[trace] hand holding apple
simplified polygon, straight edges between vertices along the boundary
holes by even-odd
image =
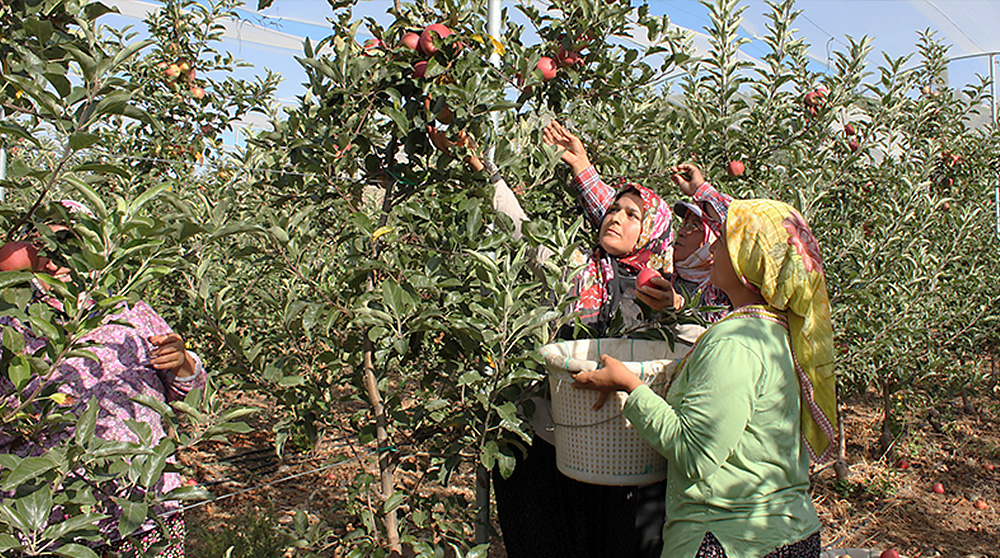
[[[555,146],[564,149],[561,153],[561,160],[569,166],[574,176],[578,175],[591,166],[586,150],[578,136],[571,133],[558,122],[554,120],[543,129],[543,140],[546,145]]]
[[[636,283],[636,295],[638,299],[654,310],[662,311],[683,306],[685,300],[674,289],[669,280],[661,276],[657,271],[647,268],[641,271]]]

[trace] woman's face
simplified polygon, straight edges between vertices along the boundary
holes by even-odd
[[[683,261],[701,247],[705,240],[705,235],[702,223],[701,218],[693,213],[688,212],[685,217],[682,225],[678,230],[675,236],[673,258],[675,263]]]
[[[628,192],[619,197],[608,209],[602,222],[599,233],[599,242],[601,246],[609,255],[617,257],[625,255],[633,251],[640,236],[643,214],[642,201],[638,193]]]
[[[711,269],[710,278],[711,283],[725,292],[729,293],[733,289],[743,285],[735,271],[726,244],[725,231],[711,244],[710,251],[713,258],[713,264]]]

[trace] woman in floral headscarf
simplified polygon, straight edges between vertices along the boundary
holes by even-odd
[[[549,412],[550,402],[542,397],[533,397],[531,419],[536,436],[526,455],[520,455],[512,477],[504,479],[495,468],[493,476],[498,516],[507,555],[511,558],[637,558],[647,556],[638,551],[639,538],[634,487],[592,485],[574,480],[558,472]],[[561,140],[575,141],[561,156],[575,174],[571,186],[579,193],[586,218],[599,230],[594,247],[574,253],[574,267],[584,267],[574,282],[579,299],[571,310],[579,313],[579,321],[588,329],[581,335],[598,337],[607,334],[617,315],[628,330],[644,325],[639,300],[658,310],[672,306],[666,291],[655,289],[646,294],[635,289],[637,273],[650,266],[667,276],[672,269],[671,207],[650,189],[634,183],[619,183],[616,188],[604,183],[589,162],[580,140],[554,122],[545,129],[546,143],[562,145]],[[475,171],[487,171],[495,188],[492,206],[513,219],[516,238],[526,215],[492,163],[472,155],[465,160]],[[431,126],[427,131],[433,143],[445,153],[455,144]],[[564,338],[578,333],[572,324],[559,332]],[[468,146],[468,138],[461,135],[458,143]],[[659,529],[654,527],[657,544]],[[656,518],[662,525],[662,513]]]
[[[602,355],[602,368],[575,376],[580,386],[609,393],[618,390],[630,392],[623,412],[640,434],[669,460],[664,558],[819,557],[821,528],[809,492],[809,460],[827,461],[835,450],[836,404],[830,308],[818,245],[801,215],[787,204],[766,200],[734,201],[728,211],[721,235],[713,245],[712,283],[728,293],[735,311],[706,331],[685,360],[665,398],[657,396],[617,360]]]

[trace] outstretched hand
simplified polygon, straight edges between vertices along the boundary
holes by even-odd
[[[192,356],[186,351],[184,342],[181,336],[176,333],[171,333],[164,335],[155,335],[148,337],[148,341],[156,348],[152,352],[151,363],[155,369],[175,372],[179,378],[189,377],[195,373],[195,364]]]
[[[602,353],[600,358],[601,368],[593,371],[576,373],[573,377],[575,381],[574,387],[582,389],[588,389],[602,392],[593,409],[597,410],[603,407],[611,393],[618,391],[625,391],[629,392],[642,385],[642,381],[619,360]]]
[[[575,177],[592,165],[581,140],[556,121],[551,121],[543,130],[543,141],[548,145],[564,149],[560,154],[562,161],[569,165]]]
[[[669,168],[671,180],[678,185],[683,193],[689,196],[693,196],[698,189],[705,181],[703,173],[696,165],[688,163],[683,163]]]

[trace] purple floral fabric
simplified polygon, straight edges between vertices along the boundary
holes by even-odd
[[[191,390],[205,385],[206,372],[199,358],[195,356],[197,364],[195,374],[187,378],[177,378],[175,374],[156,370],[151,364],[153,345],[147,340],[151,336],[172,333],[170,326],[145,302],[140,301],[131,307],[123,303],[118,313],[106,317],[103,324],[83,339],[95,343],[85,349],[97,357],[97,361],[79,357],[67,359],[54,373],[50,381],[60,383],[59,391],[72,397],[67,401],[68,410],[79,417],[92,397],[97,399],[99,410],[95,434],[104,439],[139,443],[139,438],[126,427],[126,419],[147,424],[151,429],[154,444],[166,436],[160,417],[154,410],[129,400],[141,395],[165,402],[182,399]],[[71,429],[43,439],[27,441],[0,436],[0,452],[13,453],[23,457],[40,454],[73,434]],[[47,340],[32,335],[22,324],[9,318],[0,318],[0,324],[14,327],[24,333],[28,351],[33,352],[44,346]],[[161,490],[164,494],[181,485],[181,477],[173,472],[163,475]],[[33,383],[25,389],[33,390],[37,384]]]

